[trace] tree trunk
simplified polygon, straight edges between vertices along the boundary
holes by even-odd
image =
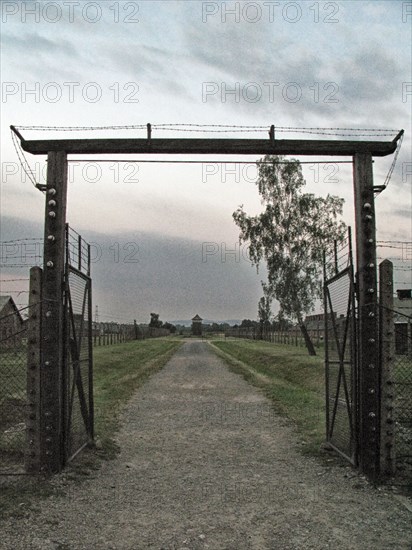
[[[313,344],[306,327],[303,321],[300,321],[299,324],[300,329],[304,338],[305,344],[307,348],[308,352],[310,356],[316,356],[316,351]]]

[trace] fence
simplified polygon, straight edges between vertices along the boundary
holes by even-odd
[[[395,353],[393,357],[393,397],[395,438],[394,445],[395,467],[395,482],[404,485],[408,485],[412,491],[412,332],[412,317],[400,314],[398,310],[393,312],[395,323]],[[400,330],[400,327],[406,327],[407,331]]]
[[[2,315],[0,319],[0,474],[15,474],[24,472],[26,455],[26,422],[28,413],[27,386],[27,318],[30,308],[17,309],[9,297],[2,297]]]
[[[261,340],[273,343],[283,344],[298,347],[305,347],[305,342],[299,327],[293,327],[288,330],[276,330],[271,328],[262,330],[258,327],[233,327],[225,330],[225,337],[240,338],[257,340]],[[309,332],[315,347],[320,347],[323,345],[324,335],[324,329],[323,326]]]
[[[380,264],[379,274],[380,278],[380,300],[379,307],[382,378],[381,383],[382,392],[381,401],[381,469],[383,474],[390,479],[391,483],[405,487],[412,492],[412,290],[403,288],[397,290],[394,284],[399,274],[392,261],[386,260]],[[397,291],[394,296],[394,286]]]
[[[116,323],[99,323],[93,322],[93,346],[104,346],[127,342],[134,340],[142,340],[150,338],[154,338],[167,336],[171,333],[169,329],[149,327],[143,327],[136,324],[119,325]]]

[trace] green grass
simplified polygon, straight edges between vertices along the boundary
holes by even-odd
[[[305,349],[279,344],[275,344],[261,341],[245,340],[212,341],[216,351],[226,362],[231,370],[240,374],[249,382],[262,389],[271,400],[276,411],[293,422],[305,443],[303,451],[313,454],[318,454],[325,437],[324,359],[322,355],[310,357]]]
[[[8,515],[19,517],[26,514],[28,510],[33,508],[38,500],[53,494],[61,494],[67,484],[80,481],[97,469],[101,463],[101,459],[109,459],[116,456],[118,449],[114,441],[114,436],[119,427],[119,413],[136,390],[153,374],[159,371],[182,344],[182,340],[171,338],[158,338],[94,348],[94,387],[96,447],[86,450],[79,454],[60,476],[45,479],[34,476],[15,476],[12,483],[2,486],[2,480],[0,475],[0,517]]]

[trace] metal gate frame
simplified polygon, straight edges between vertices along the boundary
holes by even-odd
[[[65,263],[64,286],[63,358],[62,367],[62,439],[61,443],[62,453],[62,466],[72,459],[86,446],[93,441],[94,435],[93,371],[92,312],[92,281],[90,275],[90,246],[66,224],[66,237],[65,241],[66,257]],[[81,305],[80,310],[76,306],[72,290],[72,280],[82,287]],[[75,419],[76,408],[80,420],[76,424]]]
[[[325,322],[325,382],[326,404],[326,443],[354,466],[358,466],[359,460],[359,371],[357,333],[357,323],[354,273],[352,251],[351,229],[349,226],[347,243],[348,249],[348,256],[347,267],[340,269],[338,265],[336,242],[334,249],[334,265],[335,275],[326,279],[326,259],[324,271],[324,300]],[[346,312],[344,319],[343,334],[340,335],[337,318],[330,289],[331,285],[345,279],[350,281],[347,293]],[[338,408],[343,401],[347,415],[348,438],[346,447],[342,445],[335,439],[337,429],[336,420]],[[336,386],[331,389],[331,370],[332,366],[338,367]],[[336,347],[337,359],[331,358],[332,339]]]

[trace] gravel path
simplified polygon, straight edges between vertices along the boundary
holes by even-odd
[[[86,482],[71,485],[65,496],[55,496],[42,501],[37,511],[22,519],[5,521],[0,529],[0,548],[7,550],[70,550],[209,549],[216,550],[271,549],[275,550],[330,549],[411,549],[411,513],[390,495],[372,488],[349,468],[321,465],[316,459],[304,457],[299,453],[299,439],[290,427],[274,414],[267,399],[240,377],[229,371],[206,342],[191,341],[184,344],[163,369],[139,389],[123,412],[123,427],[117,438],[122,450],[115,460],[107,462]]]

